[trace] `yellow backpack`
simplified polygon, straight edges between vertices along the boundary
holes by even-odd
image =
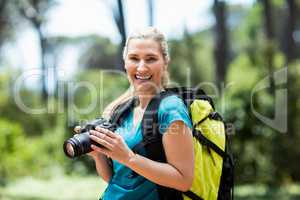
[[[159,134],[157,114],[159,105],[162,99],[171,95],[176,95],[183,99],[188,108],[193,126],[193,139],[195,159],[194,176],[192,187],[188,191],[184,192],[169,188],[157,185],[159,195],[161,200],[224,200],[233,199],[233,169],[234,167],[232,157],[227,151],[226,144],[227,137],[225,133],[225,126],[221,116],[214,110],[214,105],[211,98],[200,89],[188,88],[171,88],[167,89],[153,98],[148,105],[142,120],[143,136],[143,141],[133,148],[137,153],[142,146],[146,149],[147,155],[150,159],[162,162],[166,162],[166,160],[162,144],[162,134]],[[134,99],[132,101],[124,104],[117,109],[111,120],[113,124],[120,120],[128,108],[132,106]]]

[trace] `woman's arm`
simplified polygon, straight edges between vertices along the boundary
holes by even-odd
[[[112,169],[110,165],[107,163],[109,162],[106,156],[105,155],[95,151],[91,151],[91,152],[87,154],[92,157],[95,162],[96,168],[96,170],[99,176],[101,176],[104,181],[109,182],[110,179],[112,175]],[[80,132],[81,128],[80,126],[76,126],[74,129],[75,133],[77,133],[78,134]]]
[[[183,191],[190,189],[193,180],[194,164],[194,155],[193,148],[192,135],[190,129],[181,121],[177,121],[172,123],[163,136],[163,144],[166,155],[167,163],[162,163],[156,162],[144,157],[137,154],[130,159],[128,163],[128,167],[150,180],[158,184],[169,187],[177,189]]]
[[[112,176],[112,170],[108,162],[109,162],[107,157],[103,154],[94,151],[88,154],[94,159],[96,167],[96,170],[99,176],[101,176],[104,181],[109,182]]]
[[[100,148],[95,146],[91,146],[94,150],[105,154],[113,159],[117,160],[151,181],[157,184],[177,189],[182,191],[186,191],[191,187],[193,179],[194,163],[194,154],[191,130],[181,121],[174,121],[169,127],[163,137],[163,144],[167,159],[167,163],[156,162],[145,157],[132,152],[124,142],[122,137],[107,130],[99,128],[92,132],[91,140],[92,139],[106,147],[107,148]]]

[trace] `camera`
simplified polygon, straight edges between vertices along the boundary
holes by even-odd
[[[115,131],[116,129],[116,125],[112,124],[107,120],[103,118],[98,118],[85,124],[85,126],[81,129],[79,133],[74,135],[73,137],[68,139],[64,142],[63,147],[65,153],[67,157],[74,158],[90,152],[92,151],[91,146],[91,144],[93,144],[100,147],[102,146],[89,138],[90,133],[88,132],[91,130],[95,130],[95,129],[98,125],[99,127],[107,129],[111,131]]]

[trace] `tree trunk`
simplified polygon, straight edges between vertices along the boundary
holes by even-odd
[[[0,47],[1,47],[3,42],[5,39],[3,35],[3,33],[7,27],[7,18],[5,10],[6,8],[7,0],[0,0]]]
[[[288,133],[294,138],[297,130],[295,128],[297,123],[298,123],[296,119],[295,121],[295,115],[296,117],[298,113],[297,106],[297,100],[299,96],[297,92],[294,92],[298,89],[295,87],[298,77],[295,76],[294,72],[295,64],[293,67],[293,62],[296,58],[295,48],[296,50],[296,45],[293,34],[294,34],[296,23],[297,15],[296,17],[297,11],[297,6],[295,1],[293,0],[287,0],[288,8],[288,15],[286,31],[286,47],[284,53],[285,53],[286,61],[286,65],[288,68],[288,79],[287,83],[288,93],[288,103],[289,101],[288,108]]]
[[[286,56],[286,62],[287,64],[291,62],[294,58],[295,60],[295,46],[296,46],[293,34],[295,30],[296,20],[296,6],[297,6],[294,0],[287,0],[288,8],[288,16],[286,30],[285,28],[286,34],[284,34],[286,39],[284,44],[285,44],[284,52]]]
[[[121,44],[120,42],[118,53],[116,65],[116,69],[123,71],[125,70],[124,67],[124,63],[122,53],[123,53],[123,49],[126,43],[126,35],[125,22],[123,6],[122,0],[117,0],[117,7],[118,7],[117,11],[113,11],[114,17],[115,22],[119,31],[121,38]]]
[[[37,31],[40,44],[40,51],[41,65],[42,77],[41,75],[42,89],[42,98],[43,100],[47,100],[48,95],[47,86],[47,69],[45,60],[46,54],[46,49],[47,47],[46,40],[42,32],[40,24],[39,26],[35,26],[35,27]]]
[[[272,8],[271,1],[269,0],[261,0],[263,5],[264,11],[264,26],[266,38],[266,50],[265,48],[266,62],[267,68],[269,72],[269,78],[270,76],[269,82],[270,80],[270,86],[269,90],[270,94],[275,95],[275,86],[273,74],[274,72],[274,62],[273,64],[275,49],[274,42],[274,33],[272,21]]]
[[[193,38],[188,31],[186,27],[184,33],[184,38],[186,46],[186,52],[185,50],[187,62],[191,70],[190,73],[190,82],[191,86],[196,87],[200,83],[201,79],[201,75],[198,70],[200,68],[197,66],[197,62],[196,57],[197,59],[196,50],[196,45],[193,39]]]
[[[41,85],[42,89],[41,94],[42,99],[45,100],[48,98],[47,81],[47,71],[46,60],[47,45],[45,35],[43,34],[42,27],[43,19],[45,16],[46,10],[50,8],[52,0],[42,1],[38,0],[32,1],[27,1],[23,0],[25,1],[19,1],[19,4],[17,4],[20,14],[30,22],[33,26],[37,33],[40,45],[40,49],[41,69],[42,73],[41,78]],[[27,12],[30,10],[32,12]]]
[[[147,1],[148,7],[149,21],[149,26],[153,26],[154,24],[154,19],[153,10],[154,12],[153,7],[153,2],[154,4],[153,0],[149,0]]]
[[[228,42],[227,38],[226,17],[226,6],[224,1],[214,0],[214,4],[213,8],[216,21],[215,32],[216,36],[216,40],[214,52],[215,57],[216,69],[216,82],[219,88],[221,87],[221,84],[225,82],[226,73],[227,69],[228,61]]]

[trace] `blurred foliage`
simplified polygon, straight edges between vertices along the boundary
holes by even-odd
[[[56,176],[48,180],[38,180],[31,177],[20,178],[17,182],[10,183],[6,188],[0,188],[0,198],[4,200],[57,200],[57,194],[60,194],[60,200],[69,200],[73,199],[80,200],[93,200],[99,197],[105,189],[107,184],[103,181],[99,181],[99,177],[92,176],[80,177],[76,176],[72,177],[68,176]],[[234,199],[239,200],[297,200],[300,196],[300,186],[293,184],[287,186],[277,187],[271,187],[261,184],[255,185],[243,185],[235,187],[235,195]],[[35,191],[31,189],[35,187]],[[67,184],[68,189],[65,188]],[[88,192],[81,192],[83,191],[90,191]]]
[[[1,120],[0,123],[0,129],[1,133],[0,138],[0,143],[1,159],[0,157],[1,164],[0,173],[1,175],[0,184],[4,184],[5,178],[10,178],[14,176],[22,175],[23,167],[17,163],[25,159],[21,157],[20,158],[20,153],[24,147],[24,133],[20,125],[19,125],[15,123],[10,123],[9,121]],[[17,173],[11,173],[15,171]]]
[[[283,37],[283,21],[287,15],[284,0],[273,0],[274,12],[273,21],[276,33],[274,40],[267,41],[264,32],[262,16],[263,8],[257,1],[251,8],[237,7],[229,8],[230,29],[230,61],[226,75],[226,82],[221,91],[214,87],[215,73],[213,52],[214,40],[212,27],[192,34],[186,30],[183,37],[169,40],[171,56],[171,61],[169,68],[173,85],[201,85],[208,93],[212,95],[217,104],[217,108],[228,123],[232,123],[235,134],[230,137],[231,149],[235,155],[236,169],[236,184],[245,184],[286,185],[300,181],[299,160],[300,154],[299,143],[300,139],[299,128],[300,96],[298,91],[300,90],[300,60],[299,56],[289,64],[282,49]],[[107,39],[93,35],[85,37],[75,38],[62,37],[54,38],[48,38],[56,48],[57,53],[67,45],[76,45],[82,50],[79,62],[80,68],[71,80],[61,82],[54,95],[49,97],[46,101],[42,99],[38,90],[34,87],[23,86],[16,94],[13,87],[17,79],[23,72],[12,68],[6,62],[0,69],[0,184],[4,185],[18,177],[30,175],[47,179],[53,176],[62,174],[75,175],[95,174],[94,162],[86,156],[71,160],[64,156],[62,149],[63,141],[73,135],[74,125],[81,124],[100,116],[105,106],[125,91],[129,85],[125,72],[112,71],[115,65],[115,58],[119,47]],[[266,55],[269,50],[274,51],[273,67],[274,71],[288,67],[288,83],[281,85],[276,89],[288,89],[288,133],[281,133],[263,123],[253,114],[253,109],[263,115],[272,119],[275,113],[274,106],[276,99],[269,90],[259,91],[252,96],[254,88],[264,79],[270,75],[266,65]],[[20,96],[25,106],[36,109],[43,108],[47,110],[41,114],[33,114],[24,110],[16,101],[16,95]],[[249,199],[250,194],[242,195],[244,190],[256,192],[259,188],[252,189],[239,188],[240,199]],[[272,190],[266,189],[265,195],[273,199]],[[300,42],[296,41],[295,51],[300,52]],[[254,195],[252,199],[265,199],[258,196]],[[299,33],[300,27],[299,21],[296,27]]]
[[[80,200],[93,200],[98,199],[100,195],[104,190],[106,186],[105,182],[94,176],[79,177],[77,176],[72,177],[68,176],[60,175],[62,176],[56,176],[48,180],[38,180],[31,177],[26,177],[19,180],[10,184],[5,188],[1,191],[2,188],[0,186],[0,200],[16,200],[14,199],[22,200],[57,200],[57,194],[59,194],[59,200],[69,200],[73,199]],[[36,190],[32,190],[33,187]],[[84,191],[90,191],[88,192],[82,192]]]
[[[195,85],[202,82],[209,82],[214,80],[213,67],[213,57],[212,53],[213,49],[213,39],[210,31],[202,31],[191,36],[186,33],[182,39],[174,39],[169,41],[170,49],[170,53],[171,61],[169,65],[169,69],[171,81],[179,84],[180,85]]]
[[[109,39],[100,37],[95,35],[94,35],[81,39],[85,41],[85,43],[86,49],[82,54],[80,58],[79,63],[81,65],[85,68],[98,69],[116,69],[116,64],[117,48]]]
[[[73,128],[77,125],[83,125],[87,122],[101,116],[104,109],[106,105],[107,105],[119,96],[126,91],[129,86],[126,74],[122,72],[107,70],[97,70],[93,69],[91,70],[83,71],[76,76],[73,82],[66,82],[69,91],[66,91],[65,96],[67,97],[68,101],[66,108],[66,123],[67,129],[65,132],[65,139],[71,137],[74,133]],[[94,166],[93,162],[88,156],[83,156],[72,160],[66,158],[65,161],[66,167],[67,165],[66,172],[69,174],[86,174],[90,172],[94,171]]]

